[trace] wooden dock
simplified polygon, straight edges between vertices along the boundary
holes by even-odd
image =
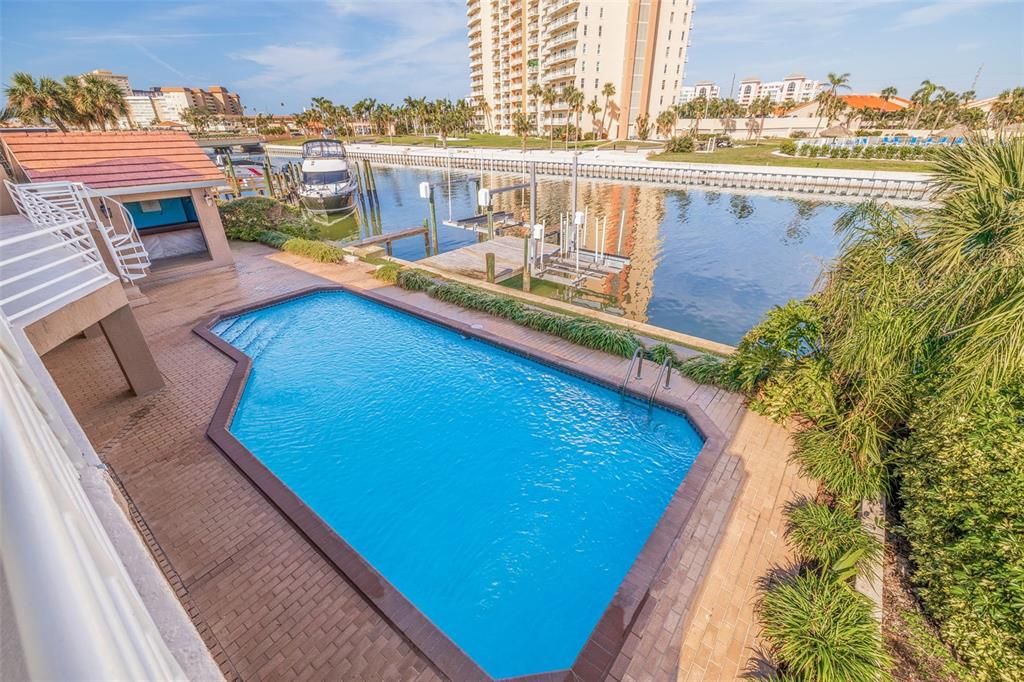
[[[490,252],[495,254],[495,281],[499,282],[523,272],[523,238],[507,237],[498,237],[492,240],[474,244],[423,259],[417,262],[433,268],[482,280],[486,279],[486,269],[485,254]],[[556,250],[557,246],[545,243],[543,247],[545,256]]]

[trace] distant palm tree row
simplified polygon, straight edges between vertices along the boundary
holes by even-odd
[[[466,134],[475,129],[478,110],[463,99],[456,100],[440,99],[430,101],[425,98],[406,97],[402,104],[381,103],[372,98],[365,98],[351,105],[336,104],[326,97],[313,97],[311,107],[296,116],[296,123],[306,131],[327,128],[342,137],[364,133],[393,136],[407,134],[437,134],[446,145],[449,137],[456,134]]]
[[[4,90],[7,102],[6,109],[11,117],[16,117],[26,124],[34,125],[51,124],[64,131],[74,128],[92,129],[93,125],[105,131],[108,125],[129,114],[124,95],[118,86],[112,82],[91,74],[80,76],[66,76],[60,81],[45,77],[37,79],[25,72],[16,72]]]

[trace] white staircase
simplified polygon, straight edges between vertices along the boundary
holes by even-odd
[[[9,320],[23,326],[117,279],[108,269],[94,241],[86,220],[40,198],[31,193],[11,194],[24,216],[33,215],[32,220],[19,216],[0,216],[0,309]]]
[[[46,216],[39,213],[40,206],[54,206],[78,218],[85,220],[87,225],[99,233],[115,265],[118,275],[125,283],[130,284],[146,276],[151,265],[149,255],[140,237],[130,212],[119,202],[101,194],[83,184],[63,181],[17,184],[5,181],[19,212],[36,225],[46,224]],[[44,202],[26,200],[27,195],[37,198]],[[120,217],[119,221],[112,219],[116,215]]]

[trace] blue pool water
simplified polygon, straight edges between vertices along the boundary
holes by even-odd
[[[268,468],[491,676],[506,677],[567,668],[572,664],[704,443],[685,417],[623,399],[613,391],[345,292],[325,291],[220,322],[213,331],[252,357],[252,370],[229,430]]]

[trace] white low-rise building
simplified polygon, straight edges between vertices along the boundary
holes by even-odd
[[[680,94],[678,103],[684,104],[702,97],[707,100],[716,100],[720,98],[720,87],[716,84],[710,81],[701,81],[692,86],[682,86],[680,89]]]
[[[822,86],[820,81],[812,80],[801,74],[792,74],[780,81],[763,82],[757,77],[746,78],[740,81],[736,99],[740,105],[748,105],[755,100],[766,96],[776,103],[791,102],[807,102],[812,100],[816,97]]]

